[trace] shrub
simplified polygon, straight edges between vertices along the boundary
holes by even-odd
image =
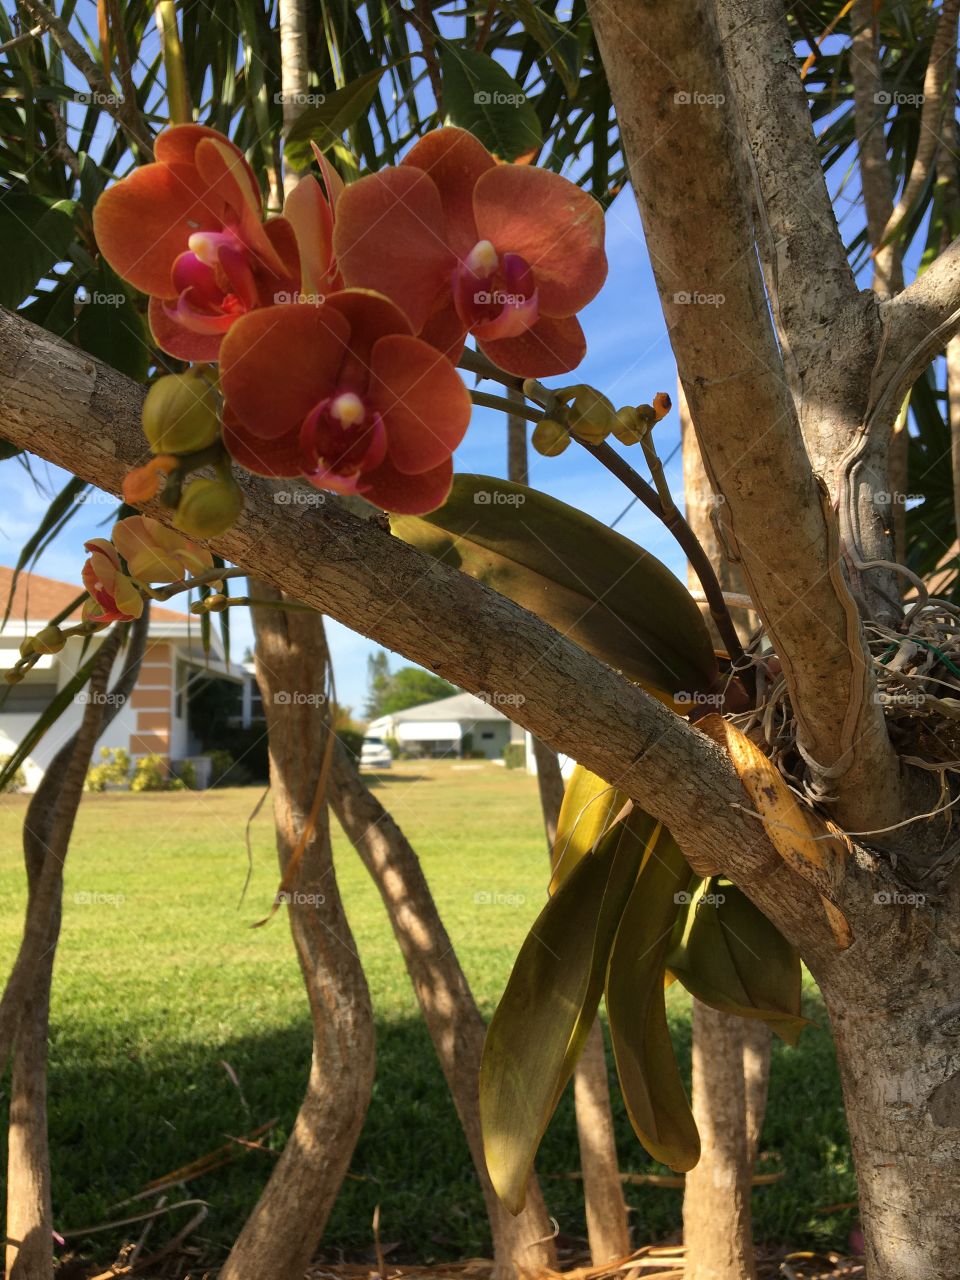
[[[88,771],[84,787],[90,792],[104,792],[109,785],[123,786],[128,784],[131,765],[129,753],[123,748],[112,749],[103,746],[100,750],[101,764],[92,766]]]
[[[384,742],[391,754],[392,758],[397,759],[402,755],[402,749],[399,740],[395,737],[384,737]]]
[[[508,769],[520,768],[525,766],[526,760],[526,751],[525,744],[520,742],[510,742],[504,747],[503,754],[504,763]]]
[[[225,749],[213,749],[206,753],[211,763],[210,786],[215,787],[231,771],[234,765],[234,758],[231,752]]]
[[[26,786],[26,776],[22,768],[18,768],[13,775],[7,782],[3,788],[3,792],[8,793],[17,792],[23,790]],[[8,755],[0,756],[0,769],[5,768],[11,757]]]
[[[337,731],[337,736],[347,750],[354,758],[359,759],[364,739],[363,733],[349,728],[344,728]]]
[[[172,774],[166,760],[158,755],[146,755],[137,761],[129,788],[134,792],[180,790],[186,789],[186,783]],[[196,780],[194,775],[194,785]]]

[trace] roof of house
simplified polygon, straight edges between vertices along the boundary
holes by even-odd
[[[60,582],[35,573],[22,572],[18,577],[14,596],[10,611],[10,621],[22,623],[25,618],[32,622],[46,621],[58,614],[80,595],[82,589],[81,585]],[[5,611],[14,575],[13,568],[0,565],[0,619]],[[189,620],[188,614],[154,605],[151,610],[151,618],[160,622],[185,622]],[[69,616],[70,620],[79,620],[81,611],[79,606]]]
[[[452,721],[509,720],[509,717],[489,702],[465,691],[445,698],[406,709],[392,714],[389,718],[399,722],[422,721]]]

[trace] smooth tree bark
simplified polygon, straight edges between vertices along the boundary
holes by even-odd
[[[770,1039],[748,1034],[754,1024],[766,1031],[765,1026],[711,1010],[695,1001],[692,1029],[694,1066],[691,1105],[702,1136],[707,1126],[710,1140],[703,1145],[699,1164],[685,1179],[683,1207],[686,1275],[693,1280],[734,1280],[755,1275],[751,1205],[752,1181],[766,1092],[758,1086],[769,1068]],[[745,585],[737,564],[727,557],[719,531],[718,496],[712,492],[702,461],[694,424],[681,386],[678,393],[686,515],[688,523],[709,556],[724,592],[743,593]],[[757,624],[751,610],[730,611],[745,640]],[[696,584],[695,573],[688,568],[688,582],[692,589]],[[725,1099],[720,1112],[715,1110],[718,1095]],[[732,1080],[738,1082],[732,1094],[725,1094]],[[709,609],[702,605],[705,618],[709,623]]]
[[[51,1280],[54,1273],[52,1204],[47,1111],[48,1032],[53,971],[62,920],[63,870],[92,755],[99,737],[127,700],[138,678],[149,626],[149,603],[133,627],[125,664],[112,688],[108,683],[123,637],[117,627],[101,643],[86,691],[80,727],[55,754],[29,804],[23,826],[23,844],[29,896],[22,944],[3,996],[3,1035],[0,1041],[0,1075],[10,1052],[11,1060],[6,1200],[6,1274],[10,1280]]]
[[[478,1081],[486,1027],[433,898],[417,854],[389,812],[364,782],[346,748],[337,743],[333,762],[331,804],[341,825],[379,891],[461,1123],[484,1196],[492,1234],[496,1280],[506,1280],[556,1266],[553,1230],[535,1174],[531,1179],[524,1212],[513,1218],[494,1193],[486,1168],[480,1123]]]
[[[313,1030],[313,1051],[306,1090],[289,1139],[261,1196],[245,1224],[220,1274],[222,1280],[260,1280],[265,1276],[301,1276],[311,1261],[349,1166],[371,1096],[375,1063],[375,1040],[370,994],[339,892],[332,857],[327,810],[317,788],[327,786],[323,763],[331,742],[327,696],[328,655],[320,616],[282,609],[282,595],[264,583],[254,583],[254,597],[278,603],[254,606],[256,672],[267,720],[271,785],[280,869],[285,876],[297,851],[302,848],[301,861],[285,892],[290,928],[305,984]]]
[[[630,1251],[630,1233],[617,1156],[605,1042],[600,1017],[596,1017],[574,1071],[574,1097],[589,1246],[595,1267],[622,1257]],[[551,854],[555,843],[565,786],[556,751],[536,737],[532,738],[540,799],[548,850]],[[523,417],[514,413],[507,418],[508,446],[508,478],[517,483],[528,484],[527,424]],[[523,399],[513,389],[507,393],[511,400]]]
[[[692,1108],[700,1135],[702,1152],[700,1162],[686,1174],[683,1210],[685,1257],[685,1280],[753,1280],[757,1275],[751,1228],[751,1176],[748,1162],[743,1021],[693,1001],[693,1045]]]

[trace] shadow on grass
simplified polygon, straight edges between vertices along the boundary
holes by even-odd
[[[311,1039],[307,1027],[201,1045],[122,1028],[107,1046],[73,1025],[56,1029],[51,1049],[50,1113],[56,1227],[68,1231],[137,1212],[152,1201],[116,1208],[150,1181],[182,1167],[275,1116],[281,1122],[263,1141],[279,1150],[293,1120],[307,1074]],[[381,1239],[396,1246],[391,1259],[442,1260],[490,1254],[482,1197],[429,1038],[417,1021],[378,1024],[378,1068],[373,1098],[351,1171],[329,1223],[323,1247],[326,1257],[365,1258],[372,1240],[370,1225],[376,1204],[381,1206]],[[813,1246],[843,1243],[848,1220],[815,1212],[818,1207],[853,1199],[855,1192],[832,1046],[825,1029],[808,1028],[796,1049],[775,1046],[771,1102],[763,1138],[764,1170],[785,1170],[783,1182],[755,1192],[756,1239]],[[171,1191],[170,1202],[190,1195],[209,1201],[211,1214],[194,1240],[214,1260],[230,1245],[270,1172],[274,1157],[249,1151],[236,1162]],[[570,1088],[541,1147],[538,1166],[548,1204],[566,1235],[585,1235],[580,1183],[563,1176],[580,1168]],[[626,1187],[636,1242],[659,1238],[680,1226],[681,1191],[643,1186]],[[624,1172],[668,1172],[649,1160],[631,1133],[614,1079],[612,1084],[621,1166]],[[100,1262],[110,1262],[117,1246],[139,1227],[69,1241]],[[689,1023],[683,1010],[673,1022],[684,1073],[689,1074]],[[158,1244],[182,1225],[183,1214],[156,1223],[151,1242]],[[241,1090],[231,1082],[224,1061],[235,1071]]]

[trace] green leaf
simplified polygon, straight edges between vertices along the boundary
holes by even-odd
[[[304,168],[310,164],[312,157],[311,141],[325,151],[339,141],[343,133],[366,114],[374,98],[381,79],[389,67],[383,66],[364,74],[342,88],[326,94],[322,103],[304,110],[288,130],[284,144],[284,158],[295,168]]]
[[[574,98],[579,90],[582,59],[579,41],[575,33],[532,0],[513,0],[513,7],[526,32],[546,54],[554,70],[560,78],[570,98]]]
[[[480,1071],[480,1112],[487,1166],[496,1193],[512,1213],[521,1212],[535,1153],[594,1021],[616,928],[647,849],[659,827],[654,819],[635,809],[627,819],[607,834],[592,853],[582,859],[544,907],[521,949],[505,991],[489,1026]]]
[[[697,1163],[700,1153],[699,1137],[680,1075],[667,1025],[664,998],[665,956],[691,872],[670,833],[663,831],[641,872],[622,917],[610,957],[605,995],[614,1054],[623,1097],[635,1132],[649,1154],[677,1171],[687,1171]]]
[[[578,644],[673,705],[672,694],[708,691],[718,673],[710,637],[697,605],[681,582],[657,559],[626,538],[578,510],[540,492],[496,478],[465,474],[456,475],[450,497],[442,508],[424,517],[392,516],[392,531],[405,541],[477,579],[535,613]]]
[[[75,202],[32,195],[22,191],[6,191],[0,197],[0,259],[4,264],[0,279],[0,305],[13,309],[20,305],[57,263],[66,260],[75,235],[73,216]]]
[[[125,283],[114,272],[102,258],[97,272],[87,284],[88,300],[82,305],[76,329],[77,343],[86,351],[139,383],[146,380],[151,358],[150,347],[144,322]]]
[[[762,1019],[789,1044],[793,1044],[808,1021],[800,1016],[801,968],[799,955],[761,911],[730,881],[717,877],[702,882],[690,892],[690,901],[678,924],[666,963],[671,972],[695,998],[715,1009],[744,1017]]]
[[[50,504],[37,528],[23,546],[12,574],[9,594],[4,607],[3,620],[0,627],[4,626],[9,618],[19,575],[31,560],[35,561],[52,539],[76,513],[78,499],[89,487],[86,482],[73,476]]]
[[[474,134],[495,155],[506,162],[539,150],[543,143],[543,135],[538,115],[519,85],[501,65],[485,54],[443,42],[440,46],[440,57],[444,102],[449,122]]]

